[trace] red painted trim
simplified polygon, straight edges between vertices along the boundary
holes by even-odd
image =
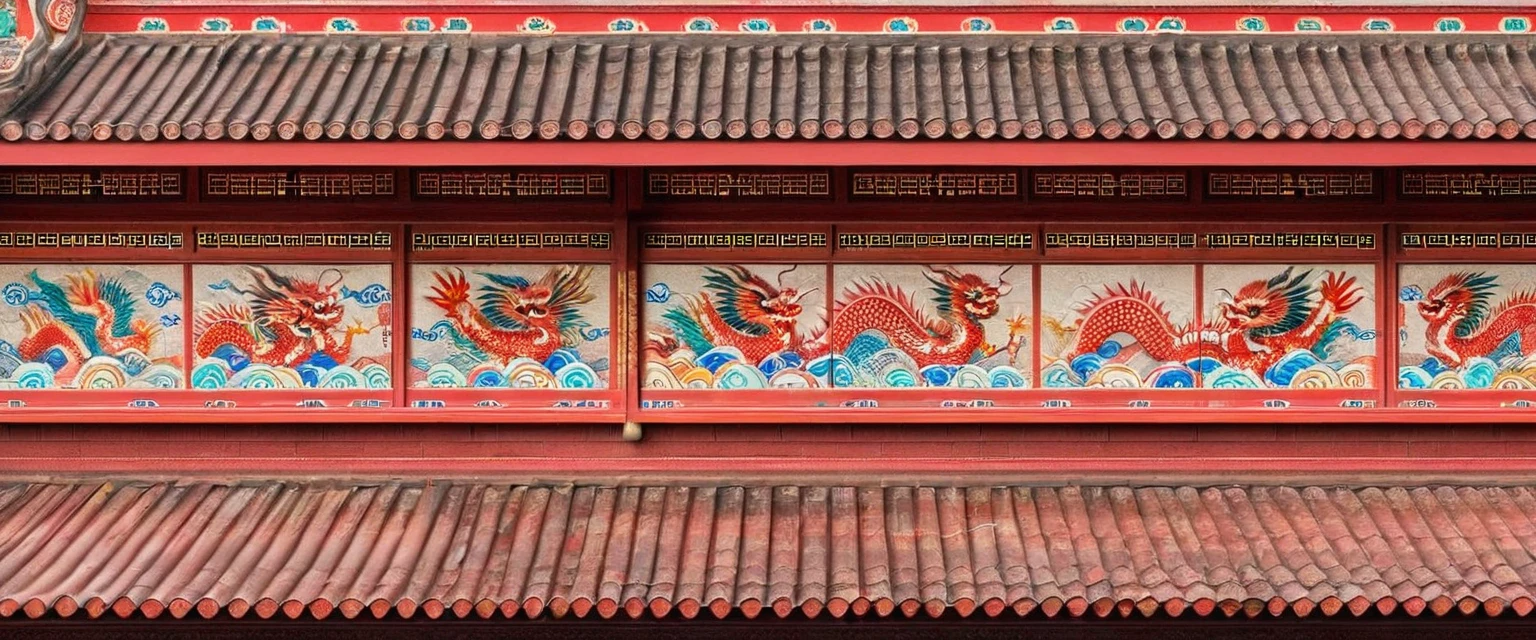
[[[313,457],[196,459],[192,458],[0,457],[0,475],[56,479],[65,474],[115,474],[141,478],[215,476],[220,478],[317,476],[356,478],[443,477],[445,473],[465,477],[551,480],[578,479],[583,482],[749,483],[771,478],[791,482],[987,482],[1100,482],[1144,478],[1167,482],[1400,482],[1407,476],[1419,481],[1489,481],[1512,484],[1536,479],[1536,458],[1262,458],[1240,457],[1200,459],[1198,466],[1184,465],[1177,469],[1164,458],[914,458],[901,460],[861,458],[636,457],[619,458],[319,458]]]
[[[408,353],[410,349],[410,335],[411,289],[409,277],[412,263],[408,260],[410,237],[407,225],[396,225],[393,231],[398,238],[392,250],[392,287],[390,307],[390,334],[388,343],[391,356],[392,397],[390,403],[394,407],[406,407],[407,391],[410,387],[408,365]]]
[[[1528,424],[1536,421],[1536,409],[1489,408],[1486,402],[1480,407],[1341,409],[1329,406],[1285,409],[1193,407],[1139,409],[1084,406],[1060,409],[1025,407],[983,409],[918,407],[852,409],[763,405],[636,411],[630,418],[644,424],[890,424],[917,427],[939,424],[1009,424],[1032,425],[1092,424],[1452,424]],[[121,405],[11,408],[3,414],[4,424],[262,424],[415,424],[426,423],[571,424],[618,423],[625,417],[621,410],[544,409],[523,407],[476,409],[422,409],[400,408],[368,409],[343,407],[307,408],[262,405],[259,410],[183,408],[124,410]],[[284,399],[306,395],[295,391]],[[241,402],[241,407],[258,405]],[[1365,390],[1373,396],[1378,390]]]
[[[322,5],[318,3],[286,3],[274,6],[227,6],[207,2],[93,7],[83,28],[93,32],[135,32],[146,15],[163,18],[171,32],[198,32],[205,16],[227,18],[236,31],[245,31],[256,17],[279,17],[291,32],[324,32],[330,17],[352,17],[361,32],[402,32],[402,17],[430,17],[437,29],[450,17],[468,17],[476,32],[518,32],[527,17],[540,17],[552,22],[558,34],[608,34],[608,22],[620,17],[643,21],[652,32],[683,32],[691,17],[711,17],[721,35],[739,31],[744,18],[767,18],[778,32],[801,32],[807,20],[833,20],[839,32],[884,32],[887,18],[908,17],[919,23],[919,32],[963,32],[963,19],[974,17],[988,17],[997,32],[1046,33],[1057,18],[1070,18],[1083,34],[1116,34],[1123,18],[1142,18],[1150,32],[1163,17],[1179,17],[1190,34],[1224,34],[1238,31],[1238,21],[1248,17],[1263,17],[1269,31],[1252,34],[1295,34],[1300,18],[1319,18],[1334,32],[1363,32],[1368,19],[1389,17],[1396,32],[1433,32],[1440,18],[1455,17],[1464,22],[1464,32],[1498,33],[1503,15],[1520,13],[1512,8],[1469,8],[1462,11],[1433,8],[1307,8],[1303,6],[1231,6],[1221,8],[1178,6],[1124,6],[1120,8],[1053,8],[1049,6],[985,6],[926,6],[914,4],[888,6],[849,6],[778,3],[744,3],[740,5],[700,5],[488,6],[465,2],[410,6]]]
[[[662,166],[807,166],[866,166],[874,159],[887,166],[1218,166],[1248,166],[1259,160],[1270,166],[1507,166],[1536,165],[1536,145],[1511,141],[1161,141],[913,141],[885,140],[787,141],[626,141],[529,142],[497,141],[265,142],[223,141],[169,142],[20,142],[3,145],[10,153],[0,155],[0,166],[407,166],[504,166],[513,165],[651,167]]]
[[[281,392],[288,406],[265,406],[243,401],[234,409],[176,408],[126,410],[121,406],[79,406],[40,408],[6,409],[3,414],[3,424],[221,424],[330,424],[347,423],[375,425],[449,423],[502,424],[514,423],[571,424],[618,423],[623,413],[611,409],[544,409],[522,406],[468,409],[354,408],[339,406],[306,409],[292,407],[294,398],[321,395],[303,391]],[[375,396],[387,401],[389,396],[387,392]],[[200,392],[212,397],[216,392]]]

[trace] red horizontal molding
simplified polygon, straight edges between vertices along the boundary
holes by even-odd
[[[1448,408],[1428,409],[1369,408],[1261,409],[1203,408],[1176,409],[1080,408],[1058,409],[949,409],[933,408],[867,409],[758,407],[668,411],[640,409],[628,418],[641,424],[850,424],[909,425],[917,430],[933,424],[1009,424],[1032,425],[1126,424],[1369,424],[1394,425],[1437,424],[1536,424],[1536,410],[1499,408],[1477,409]],[[128,410],[117,408],[74,407],[0,410],[0,424],[416,424],[447,423],[506,424],[622,424],[625,415],[615,411],[552,410],[517,408],[481,409],[424,409],[272,408],[230,409],[179,408]]]
[[[0,144],[9,152],[0,156],[0,166],[502,166],[512,165],[653,167],[658,166],[995,166],[1487,166],[1536,165],[1536,144],[1499,140],[1463,141],[1404,140],[1384,141],[1239,141],[1222,140],[1064,141],[912,141],[888,140],[756,141],[463,141],[256,142],[255,141],[97,142],[30,141]]]
[[[770,457],[675,457],[451,458],[221,457],[0,457],[0,476],[11,478],[47,478],[50,482],[68,476],[113,474],[140,479],[209,474],[223,479],[313,476],[352,479],[430,477],[468,477],[520,481],[602,483],[662,482],[666,483],[849,482],[1088,483],[1154,478],[1163,483],[1401,483],[1406,476],[1416,482],[1493,482],[1512,484],[1536,480],[1536,458],[1490,457],[1210,457],[1181,462],[1156,455],[1157,446],[1179,446],[1179,442],[1148,446],[1148,456],[1132,458],[840,458],[825,456],[792,458]]]

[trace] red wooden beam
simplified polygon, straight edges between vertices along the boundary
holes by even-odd
[[[853,409],[759,405],[749,407],[689,410],[631,410],[627,416],[620,407],[593,411],[531,408],[500,409],[320,408],[313,409],[260,406],[234,409],[174,408],[126,410],[120,407],[72,407],[9,409],[0,414],[0,424],[16,425],[31,424],[356,424],[389,425],[451,423],[517,425],[619,424],[627,418],[643,424],[690,425],[853,424],[870,425],[902,425],[917,429],[943,425],[1003,424],[1052,426],[1098,424],[1230,424],[1469,425],[1522,425],[1532,423],[1536,411],[1500,408],[1452,408],[1418,409],[1384,408],[1346,409],[1331,407],[1286,409],[1214,408],[1061,408],[944,409],[929,407]]]
[[[623,482],[868,482],[877,477],[882,482],[955,482],[958,477],[972,483],[1073,482],[1077,483],[1143,481],[1170,483],[1201,483],[1402,482],[1405,477],[1415,481],[1523,483],[1536,478],[1536,459],[1516,457],[1425,458],[1421,457],[1217,457],[1178,461],[1158,457],[1150,447],[1148,456],[1135,458],[1063,458],[1049,457],[977,458],[949,457],[889,459],[810,456],[795,458],[771,457],[649,457],[645,456],[573,458],[507,457],[419,458],[257,457],[243,458],[38,456],[34,457],[0,457],[0,477],[18,478],[113,474],[136,478],[158,478],[173,475],[210,475],[222,478],[320,476],[334,478],[468,477],[516,481],[578,479],[584,483]]]
[[[1215,141],[1208,140],[1152,141],[897,141],[871,140],[773,141],[622,141],[495,142],[491,141],[306,142],[187,141],[181,142],[18,142],[3,145],[12,152],[0,155],[0,166],[496,166],[519,165],[560,166],[861,166],[1253,166],[1503,166],[1536,165],[1536,144],[1507,141]]]

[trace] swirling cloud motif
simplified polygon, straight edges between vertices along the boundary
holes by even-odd
[[[153,282],[146,291],[145,298],[151,305],[157,308],[161,308],[173,301],[181,300],[181,294],[171,289],[161,282]]]
[[[8,283],[3,289],[3,293],[0,294],[6,304],[10,306],[22,306],[28,303],[31,299],[32,295],[26,287],[18,283]]]
[[[421,340],[429,342],[434,342],[448,337],[453,329],[453,325],[448,320],[443,320],[437,322],[428,329],[412,328],[411,338],[414,340]]]
[[[658,283],[645,290],[645,294],[646,302],[653,303],[665,303],[670,299],[671,293],[670,289],[666,283]]]
[[[375,283],[366,286],[360,290],[353,290],[343,285],[341,292],[342,297],[355,300],[360,304],[366,307],[372,307],[391,301],[391,292],[383,285]]]

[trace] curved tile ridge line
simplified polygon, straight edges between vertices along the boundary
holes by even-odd
[[[933,36],[895,38],[853,35],[692,38],[651,34],[592,41],[558,36],[293,36],[276,41],[258,34],[153,37],[90,34],[68,64],[0,119],[0,138],[7,140],[131,140],[513,139],[1061,139],[1508,139],[1536,137],[1536,68],[1529,40],[1487,35],[1151,36],[1145,38]]]

